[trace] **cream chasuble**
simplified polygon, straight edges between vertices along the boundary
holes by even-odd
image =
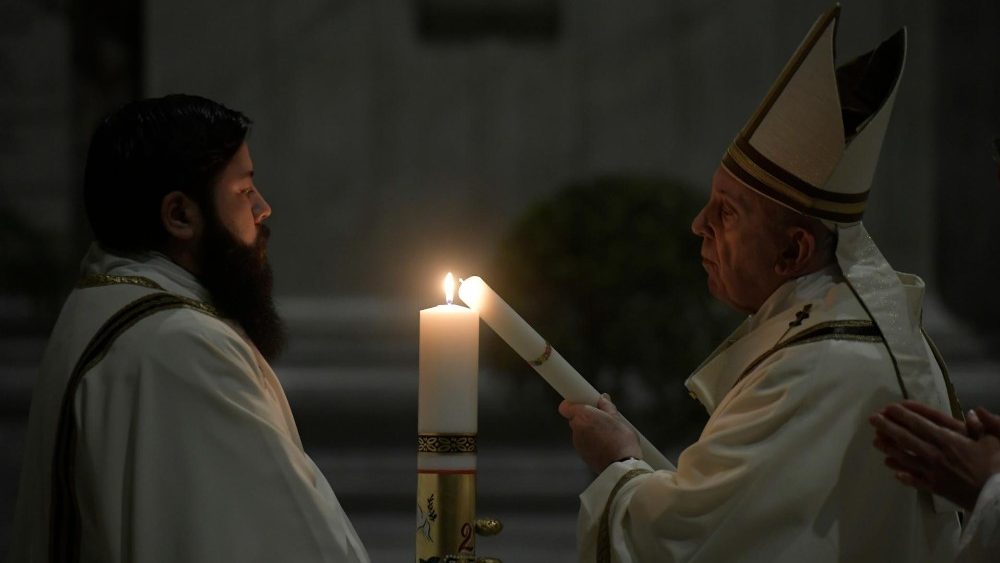
[[[866,419],[879,408],[903,398],[891,359],[877,329],[835,267],[785,283],[691,376],[686,385],[712,414],[699,440],[681,453],[675,470],[655,471],[641,461],[613,463],[582,493],[578,530],[580,562],[825,562],[949,562],[955,555],[960,530],[955,512],[936,509],[930,497],[897,483],[884,467],[881,453],[871,446],[874,434]],[[911,312],[918,316],[923,287],[918,279],[907,277]],[[948,403],[943,375],[934,367],[941,399]]]
[[[195,307],[181,307],[150,314],[128,326],[81,380],[72,401],[76,434],[72,480],[79,509],[79,561],[187,562],[262,561],[368,562],[366,551],[324,476],[304,452],[283,391],[269,365],[238,327]],[[78,287],[68,298],[48,344],[33,397],[15,523],[11,561],[48,562],[53,457],[62,397],[75,363],[99,327],[126,304],[162,290],[191,301],[208,302],[208,294],[190,274],[160,254],[148,254],[133,260],[106,254],[95,246],[83,263],[88,287]]]

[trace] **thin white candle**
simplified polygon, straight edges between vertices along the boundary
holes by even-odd
[[[481,279],[477,276],[463,280],[459,288],[459,297],[474,311],[509,345],[536,370],[543,379],[565,399],[571,402],[596,406],[601,394],[497,294]],[[656,469],[671,469],[675,467],[636,429],[644,460]]]

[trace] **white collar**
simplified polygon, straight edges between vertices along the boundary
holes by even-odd
[[[211,301],[209,291],[202,286],[196,277],[162,253],[151,251],[132,254],[114,254],[106,250],[95,242],[90,247],[81,264],[81,275],[98,274],[145,277],[157,283],[169,292],[207,303]]]
[[[784,312],[790,307],[802,302],[807,302],[821,297],[828,289],[831,283],[837,283],[844,280],[839,268],[836,264],[831,264],[820,270],[795,278],[784,283],[770,295],[756,312],[748,317],[748,329],[752,331],[768,320]]]
[[[789,330],[789,319],[794,319],[797,312],[801,310],[804,304],[822,302],[830,291],[831,287],[843,281],[839,268],[835,263],[823,269],[788,281],[774,291],[754,315],[748,317],[691,375],[685,382],[686,387],[711,413],[736,383],[748,364],[777,343]]]

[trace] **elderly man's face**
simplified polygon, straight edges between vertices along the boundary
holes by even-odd
[[[692,222],[692,231],[703,239],[701,249],[702,263],[708,274],[709,291],[718,299],[743,312],[754,313],[784,280],[774,271],[781,247],[777,229],[768,222],[775,218],[767,212],[775,204],[737,182],[727,171],[720,167],[714,175],[709,201]]]

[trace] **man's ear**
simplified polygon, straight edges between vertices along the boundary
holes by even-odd
[[[197,237],[201,230],[202,219],[199,206],[187,195],[179,191],[173,191],[164,196],[161,205],[161,221],[166,231],[172,237],[184,241],[192,240]]]
[[[788,227],[784,248],[775,264],[775,273],[784,277],[797,277],[810,267],[817,252],[817,244],[814,235],[806,229],[796,226]]]

